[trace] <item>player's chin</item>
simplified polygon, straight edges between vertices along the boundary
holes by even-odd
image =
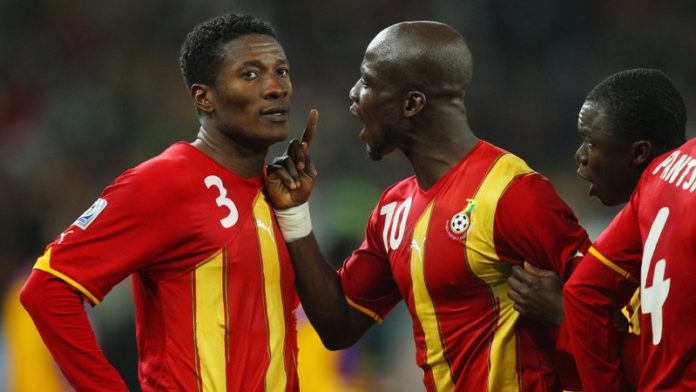
[[[287,123],[285,124],[280,124],[276,126],[266,127],[262,133],[264,139],[266,139],[269,143],[273,143],[282,141],[286,140],[289,136],[289,127]]]
[[[377,143],[371,146],[368,142],[366,145],[368,157],[372,160],[374,161],[378,161],[382,160],[382,159],[385,154],[385,145],[382,143]]]
[[[376,151],[376,150],[372,148],[368,145],[367,148],[367,154],[369,158],[373,161],[380,161],[383,157],[382,153],[380,151]]]
[[[602,204],[609,207],[618,205],[622,203],[623,201],[621,200],[615,195],[608,193],[604,193],[600,188],[599,190],[595,189],[594,195],[599,199]]]

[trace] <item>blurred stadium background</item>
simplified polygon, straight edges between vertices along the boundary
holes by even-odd
[[[370,39],[383,28],[398,21],[428,19],[449,23],[465,36],[474,55],[474,77],[466,98],[470,123],[476,134],[526,159],[530,166],[548,176],[594,238],[619,209],[602,207],[596,199],[587,199],[587,185],[574,174],[577,166],[573,156],[580,140],[576,132],[577,111],[590,88],[613,72],[632,67],[656,67],[668,73],[684,96],[690,119],[687,137],[693,137],[696,105],[696,1],[571,0],[492,1],[244,0],[222,2],[209,0],[34,1],[2,0],[0,6],[0,291],[5,293],[4,317],[0,321],[4,337],[0,342],[0,390],[7,390],[21,361],[17,356],[29,347],[13,339],[22,312],[16,308],[16,289],[46,245],[94,201],[104,187],[125,170],[157,154],[173,142],[193,140],[199,124],[177,65],[179,46],[193,25],[214,15],[231,12],[249,12],[272,22],[290,59],[295,92],[292,120],[292,136],[300,136],[309,108],[319,109],[320,122],[312,153],[321,174],[311,202],[316,235],[336,266],[360,243],[368,215],[385,187],[412,173],[404,158],[394,153],[377,164],[368,160],[358,136],[361,124],[348,113],[348,91],[358,77],[361,58]],[[334,368],[345,376],[342,388],[325,382],[323,390],[422,391],[421,372],[415,365],[410,320],[404,306],[399,306],[382,325],[372,329],[357,348],[340,355]],[[103,303],[90,312],[107,356],[136,391],[134,330],[129,282],[116,287]],[[268,156],[273,157],[285,148],[279,145]]]

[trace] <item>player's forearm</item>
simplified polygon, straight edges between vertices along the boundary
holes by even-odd
[[[341,349],[351,346],[364,332],[353,327],[352,317],[353,313],[345,298],[338,273],[325,261],[313,233],[304,238],[288,243],[288,248],[295,270],[297,291],[306,314],[327,348],[332,349]]]
[[[127,391],[125,384],[118,373],[107,361],[98,345],[85,311],[81,296],[63,281],[43,271],[34,270],[20,293],[20,300],[32,318],[46,345],[64,374],[76,390],[105,391]]]

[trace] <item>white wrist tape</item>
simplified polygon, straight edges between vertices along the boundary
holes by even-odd
[[[312,230],[312,226],[308,202],[306,202],[300,205],[283,210],[275,210],[278,224],[284,238],[286,242],[291,242],[305,237],[310,234]]]

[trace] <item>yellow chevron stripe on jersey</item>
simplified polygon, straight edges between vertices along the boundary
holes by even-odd
[[[425,244],[429,223],[435,200],[433,200],[428,206],[415,225],[411,245],[410,271],[412,282],[412,289],[414,300],[414,308],[424,334],[426,347],[425,352],[427,366],[431,368],[436,391],[454,391],[455,386],[451,374],[450,365],[445,356],[442,337],[440,333],[440,325],[436,309],[429,292],[426,282],[424,268]]]
[[[639,285],[640,283],[637,278],[633,277],[630,273],[625,270],[611,261],[603,255],[593,247],[590,247],[588,251],[591,254],[612,270],[632,283]]]
[[[641,335],[640,318],[640,288],[637,288],[629,302],[629,304],[622,309],[622,313],[627,319],[629,323],[629,328],[628,332],[637,335]],[[630,313],[628,308],[630,307]]]
[[[38,269],[53,275],[61,279],[77,289],[88,298],[96,305],[101,302],[88,290],[83,286],[77,282],[66,275],[52,268],[50,264],[52,248],[50,246],[47,251],[40,257],[37,260],[32,269]]]
[[[254,202],[253,213],[256,222],[258,239],[260,247],[263,271],[266,314],[268,333],[268,345],[269,363],[265,378],[266,391],[286,391],[287,379],[284,350],[285,342],[285,330],[284,307],[282,298],[280,261],[274,232],[271,212],[263,194],[259,194]]]
[[[227,329],[224,297],[225,267],[223,252],[219,251],[207,261],[197,266],[193,274],[195,291],[194,295],[195,305],[195,323],[194,327],[195,339],[195,348],[197,354],[199,374],[199,391],[222,391],[227,389],[226,372],[226,333]]]
[[[360,311],[368,316],[378,323],[381,323],[383,320],[378,314],[358,304],[350,299],[349,297],[345,296],[345,298],[349,305]]]
[[[498,308],[498,316],[490,349],[488,381],[488,390],[502,392],[519,391],[521,382],[517,364],[517,351],[515,325],[520,314],[513,309],[513,302],[507,295],[509,287],[506,280],[510,273],[512,265],[500,261],[495,248],[494,237],[494,219],[498,202],[503,193],[516,177],[533,172],[521,159],[511,154],[505,154],[497,160],[489,170],[474,196],[475,206],[470,213],[470,225],[465,242],[467,261],[471,272],[490,288],[492,306]]]

